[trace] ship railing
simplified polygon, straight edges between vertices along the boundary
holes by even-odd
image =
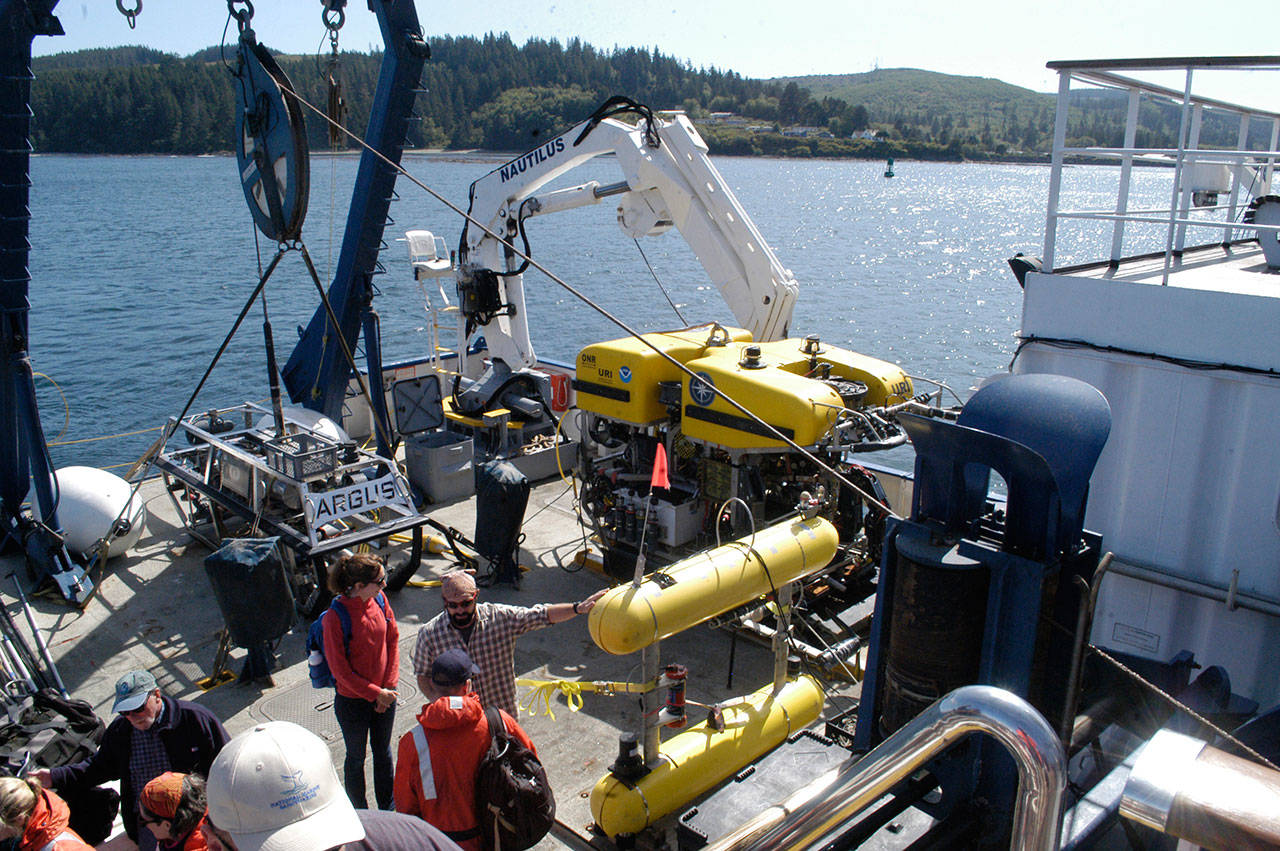
[[[1229,246],[1238,231],[1249,239],[1257,232],[1279,232],[1280,227],[1253,223],[1242,229],[1241,217],[1253,199],[1268,194],[1280,152],[1280,112],[1228,102],[1196,93],[1192,84],[1202,83],[1208,72],[1280,71],[1280,56],[1068,61],[1052,62],[1047,66],[1060,74],[1045,234],[1042,258],[1045,271],[1055,270],[1058,224],[1065,220],[1112,221],[1109,263],[1115,267],[1122,259],[1127,225],[1163,227],[1164,284],[1176,258],[1186,249],[1186,234],[1189,227],[1221,230],[1220,244]],[[1071,100],[1073,82],[1129,93],[1122,147],[1068,145],[1068,126],[1077,108]],[[1061,208],[1064,164],[1078,162],[1110,162],[1120,167],[1115,209],[1077,210]],[[1129,202],[1134,166],[1158,165],[1174,169],[1169,207],[1131,212]],[[1179,127],[1176,147],[1137,147],[1142,104],[1151,102],[1175,105],[1179,110]],[[1235,148],[1200,148],[1205,113],[1236,118],[1239,123]],[[1131,72],[1150,74],[1182,72],[1186,81],[1181,91],[1129,76]],[[1249,148],[1250,141],[1262,135],[1269,139],[1265,147]]]
[[[1022,698],[993,686],[973,685],[956,689],[940,699],[860,759],[830,771],[715,842],[705,851],[771,851],[775,849],[823,848],[838,840],[853,818],[936,757],[973,733],[986,734],[1007,749],[1017,765],[1019,787],[1013,815],[1011,849],[1057,849],[1067,780],[1067,765],[1064,747],[1044,718]]]

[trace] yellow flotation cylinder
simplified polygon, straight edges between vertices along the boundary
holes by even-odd
[[[645,776],[634,782],[624,782],[608,773],[592,788],[590,807],[594,821],[611,839],[619,834],[634,834],[715,786],[816,720],[824,703],[823,693],[816,681],[806,675],[786,684],[775,696],[771,684],[744,698],[743,703],[724,709],[725,729],[719,733],[703,722],[661,744],[659,760]]]
[[[662,577],[651,573],[638,587],[628,584],[613,588],[589,612],[588,626],[591,637],[600,648],[616,656],[634,652],[759,597],[827,565],[837,552],[838,534],[834,526],[822,517],[807,520],[795,519],[768,527],[755,534],[678,562],[662,571]]]

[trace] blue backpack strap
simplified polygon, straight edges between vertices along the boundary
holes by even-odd
[[[331,604],[330,608],[338,618],[344,642],[344,650],[349,654],[349,648],[352,635],[352,625],[350,616],[342,602],[340,596],[335,596]]]
[[[352,624],[349,613],[341,602],[340,596],[335,596],[331,603],[330,608],[338,617],[343,637],[345,650],[349,655],[350,643],[352,636]],[[379,592],[375,599],[385,618],[387,602],[382,592]]]

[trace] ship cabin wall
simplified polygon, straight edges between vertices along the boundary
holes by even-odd
[[[1018,354],[1014,372],[1066,374],[1091,383],[1104,394],[1112,407],[1113,429],[1091,480],[1086,527],[1099,532],[1118,560],[1226,590],[1238,569],[1237,592],[1275,601],[1280,597],[1280,378],[1234,369],[1199,368],[1131,353],[1158,353],[1172,358],[1214,364],[1229,363],[1261,370],[1280,370],[1275,328],[1280,328],[1280,299],[1239,293],[1207,292],[1123,281],[1031,274],[1026,279],[1022,336],[1088,342],[1090,347],[1029,344]],[[1164,662],[1183,649],[1192,650],[1202,665],[1223,665],[1231,675],[1233,689],[1267,706],[1280,699],[1280,689],[1270,657],[1280,638],[1280,619],[1119,575],[1104,580],[1092,635],[1094,643]]]

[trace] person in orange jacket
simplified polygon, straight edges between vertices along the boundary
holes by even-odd
[[[166,772],[146,783],[139,798],[139,823],[146,826],[156,838],[158,848],[164,851],[206,851],[207,845],[200,829],[207,812],[205,781],[200,775]]]
[[[480,851],[480,829],[476,812],[475,787],[477,770],[490,742],[488,723],[479,697],[472,689],[472,679],[480,671],[464,650],[450,648],[436,657],[430,668],[431,682],[439,697],[424,706],[417,718],[418,724],[399,740],[394,782],[394,796],[397,812],[418,816],[442,831],[467,851]],[[533,743],[512,717],[502,710],[501,716],[510,735],[536,753]]]
[[[68,826],[70,813],[66,803],[51,790],[44,789],[35,778],[1,777],[0,782],[0,841],[18,839],[18,851],[94,851]]]

